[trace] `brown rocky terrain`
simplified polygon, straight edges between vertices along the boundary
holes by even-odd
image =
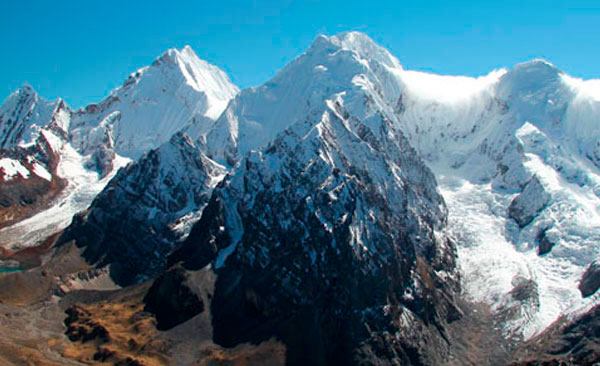
[[[225,347],[214,343],[214,294],[219,275],[209,267],[189,272],[177,266],[155,280],[121,289],[106,286],[108,271],[91,267],[81,259],[79,251],[73,244],[57,249],[45,249],[44,263],[23,273],[0,274],[0,365],[80,366],[85,365],[220,365],[240,366],[263,365],[285,365],[289,349],[275,338],[240,343]],[[513,366],[554,365],[593,365],[600,361],[599,323],[600,311],[598,307],[570,323],[565,320],[559,321],[543,334],[522,345],[516,340],[505,340],[497,329],[499,320],[483,305],[460,302],[461,318],[447,324],[446,336],[451,341],[448,358],[444,365],[509,365]],[[310,341],[311,337],[301,331],[303,326],[296,322],[296,336],[287,335],[288,339]],[[247,305],[252,303],[253,293],[245,293],[244,298]],[[235,332],[236,325],[232,323],[230,331]],[[310,318],[300,316],[305,321]]]
[[[284,365],[286,349],[279,341],[269,340],[257,345],[245,343],[229,349],[216,345],[212,340],[211,311],[208,307],[184,323],[167,331],[157,329],[158,322],[155,314],[149,312],[147,302],[151,301],[153,287],[158,289],[163,281],[151,281],[121,289],[110,284],[107,270],[90,267],[81,257],[78,249],[73,245],[68,245],[55,249],[38,249],[44,262],[41,266],[21,272],[0,275],[0,364],[20,366],[50,366],[113,365],[122,366],[147,365],[237,365],[241,366],[264,365]],[[209,306],[215,278],[210,271],[203,271],[184,274],[189,283],[184,283],[179,286],[160,288],[161,295],[180,299],[182,294],[191,298],[197,298]],[[169,308],[176,312],[181,309]]]
[[[32,155],[39,161],[43,162],[52,177],[51,181],[46,180],[31,173],[28,178],[24,178],[19,175],[8,180],[0,173],[0,229],[14,224],[48,207],[51,203],[65,187],[67,182],[57,175],[57,168],[61,157],[54,151],[44,136],[40,135],[35,145],[27,148],[16,147],[9,150],[0,150],[0,157],[9,157],[17,160],[32,173],[34,169],[29,159]],[[4,245],[9,243],[0,243]]]
[[[67,338],[72,342],[63,348],[62,353],[65,357],[91,365],[156,366],[170,364],[169,350],[170,344],[160,335],[155,326],[155,319],[150,314],[143,311],[143,305],[139,300],[139,290],[131,295],[110,301],[104,301],[88,304],[78,304],[68,307],[66,311],[67,317],[65,321]]]
[[[600,306],[596,306],[586,313],[569,322],[566,318],[560,319],[540,335],[530,340],[516,351],[511,366],[547,366],[578,365],[585,366],[598,365],[600,361]]]

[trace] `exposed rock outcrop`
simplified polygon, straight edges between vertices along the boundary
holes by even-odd
[[[536,241],[538,245],[538,255],[544,255],[550,253],[552,249],[556,244],[549,236],[547,233],[549,229],[544,229],[538,233],[537,238],[536,236]]]
[[[600,360],[600,307],[596,306],[586,313],[570,321],[563,319],[559,320],[540,335],[529,341],[515,352],[514,359],[510,366],[539,366],[572,365],[590,366],[597,365]]]
[[[583,275],[579,284],[579,289],[583,297],[588,297],[594,294],[600,287],[600,263],[597,259],[589,265]]]
[[[166,272],[154,281],[143,300],[145,304],[144,310],[149,312],[155,315],[157,322],[157,329],[162,330],[168,330],[188,320],[192,317],[204,311],[205,306],[200,297],[192,291],[187,283],[185,271],[179,268],[175,268]]]
[[[141,159],[121,170],[93,202],[89,209],[75,216],[72,223],[59,240],[59,244],[75,240],[78,246],[84,248],[83,256],[89,261],[99,266],[110,265],[111,275],[118,284],[127,285],[157,275],[166,268],[166,257],[178,242],[186,236],[191,226],[198,218],[209,199],[213,188],[220,180],[224,174],[224,169],[206,157],[196,146],[186,134],[178,133],[166,144],[145,154]]]
[[[251,153],[215,191],[202,216],[181,248],[170,257],[171,263],[182,262],[186,269],[197,270],[212,262],[218,277],[211,307],[215,342],[229,348],[246,341],[259,342],[276,336],[287,345],[287,364],[339,365],[364,364],[440,364],[448,357],[450,340],[445,325],[461,316],[453,299],[458,292],[454,246],[440,231],[445,223],[445,208],[432,175],[400,133],[368,98],[350,94],[328,104],[319,116],[292,125],[260,151]],[[359,114],[353,116],[356,106],[345,106],[345,101],[360,103],[371,117],[366,124]]]
[[[513,218],[521,228],[526,226],[533,221],[538,214],[546,205],[550,200],[551,196],[546,191],[536,175],[534,175],[527,183],[524,187],[522,192],[512,201],[509,207],[508,212],[509,217]]]

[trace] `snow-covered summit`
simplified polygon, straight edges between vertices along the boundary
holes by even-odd
[[[190,86],[197,91],[206,94],[206,105],[202,106],[203,110],[199,112],[212,119],[216,120],[224,109],[231,98],[238,92],[238,88],[232,84],[226,73],[219,68],[199,58],[190,46],[188,44],[180,50],[172,48],[167,51],[152,64],[152,66],[158,66],[165,61],[172,67],[176,68],[181,74],[185,80],[185,84]]]
[[[200,134],[207,130],[221,113],[229,101],[238,91],[223,71],[198,58],[190,47],[186,47],[181,50],[171,49],[155,60],[151,66],[142,68],[131,74],[122,86],[112,91],[108,97],[99,104],[91,105],[77,112],[74,118],[72,133],[74,143],[81,149],[85,150],[90,143],[88,137],[94,129],[110,130],[114,141],[115,151],[122,156],[137,158],[145,152],[166,142],[176,132],[185,128]]]
[[[282,69],[270,80],[261,86],[244,90],[237,95],[206,136],[206,142],[209,154],[222,163],[232,164],[251,150],[266,144],[285,128],[311,114],[320,114],[325,107],[324,101],[333,95],[356,87],[371,90],[391,104],[395,103],[401,93],[401,87],[390,70],[401,70],[400,64],[389,52],[377,45],[365,35],[355,32],[351,32],[331,37],[319,36],[308,50]]]
[[[336,35],[328,37],[323,35],[318,36],[313,43],[310,50],[322,48],[328,48],[331,50],[335,49],[354,52],[362,59],[369,61],[376,61],[381,63],[386,66],[393,68],[400,68],[401,66],[398,60],[386,49],[377,44],[369,37],[363,33],[355,31],[349,31],[340,33]]]
[[[404,70],[396,73],[404,86],[401,106],[398,111],[403,130],[413,145],[429,163],[435,173],[449,209],[450,231],[456,234],[466,294],[476,300],[490,303],[493,309],[509,319],[506,331],[529,337],[541,331],[561,315],[588,308],[597,300],[583,299],[576,287],[587,265],[600,254],[595,244],[600,238],[600,146],[600,105],[595,97],[595,82],[573,79],[545,60],[534,60],[478,78],[438,76]],[[518,223],[509,216],[512,201],[526,192],[521,193],[533,176],[540,178],[537,196],[521,200],[531,215],[531,221]],[[513,295],[522,283],[531,283],[533,289],[526,299],[516,300]]]
[[[54,190],[53,201],[61,204],[48,210],[42,206],[27,211],[27,216],[39,212],[25,221],[26,225],[0,235],[0,241],[8,242],[15,241],[24,246],[33,244],[44,235],[49,235],[65,227],[74,213],[87,207],[121,166],[145,153],[166,143],[176,132],[184,130],[195,139],[207,130],[238,90],[222,70],[198,58],[191,48],[187,47],[180,50],[172,48],[156,59],[152,65],[142,68],[131,74],[121,86],[115,89],[102,101],[77,110],[71,110],[61,99],[51,102],[43,100],[30,86],[26,85],[9,96],[0,108],[0,156],[10,158],[5,165],[9,167],[16,166],[31,167],[31,174],[23,172],[22,176],[36,177],[42,168],[50,182],[55,175],[65,185]],[[26,227],[36,227],[35,239],[29,240],[30,235],[22,235]],[[10,216],[15,220],[25,217]],[[42,156],[33,155],[42,150]],[[50,167],[49,161],[57,161]]]
[[[560,316],[587,308],[600,300],[600,294],[583,298],[576,287],[586,267],[600,255],[600,177],[600,81],[583,81],[570,77],[545,60],[534,60],[476,78],[438,75],[407,70],[389,52],[358,31],[318,37],[307,50],[263,85],[238,92],[221,70],[199,59],[189,47],[168,50],[151,65],[135,72],[103,101],[73,113],[61,102],[44,102],[27,86],[9,97],[0,111],[0,147],[30,142],[29,133],[43,126],[55,126],[48,138],[69,151],[59,174],[76,165],[114,168],[104,163],[119,156],[135,158],[146,156],[130,169],[129,186],[151,195],[140,211],[149,217],[160,217],[153,199],[170,204],[163,207],[171,224],[181,212],[198,212],[199,204],[186,204],[171,212],[168,206],[193,191],[174,189],[178,182],[204,182],[210,190],[227,165],[240,177],[288,179],[281,167],[319,170],[311,179],[325,178],[310,190],[328,188],[330,171],[368,178],[388,193],[402,186],[394,198],[400,202],[410,193],[418,206],[440,218],[439,232],[444,230],[445,207],[441,202],[418,203],[421,198],[434,195],[435,183],[426,185],[431,194],[411,193],[410,189],[430,173],[419,163],[421,157],[434,172],[448,209],[449,233],[457,242],[465,294],[472,299],[489,303],[496,313],[507,317],[506,331],[527,337],[539,332]],[[350,223],[351,234],[362,243],[366,227],[359,221]],[[181,167],[192,161],[202,162],[197,177]],[[284,187],[275,185],[269,199],[279,197]],[[245,198],[253,202],[252,189],[239,184],[248,193]],[[147,178],[144,162],[156,172]],[[235,245],[221,255],[235,255]],[[191,142],[199,138],[204,145],[199,148]],[[183,130],[193,137],[189,138],[174,133]],[[327,229],[322,215],[314,218]],[[373,214],[365,209],[360,220]],[[390,138],[404,139],[399,144],[390,142]],[[161,145],[153,154],[142,154]],[[386,156],[377,161],[376,151]],[[409,157],[409,164],[397,160]],[[286,160],[278,152],[288,153]],[[332,189],[330,199],[338,194]]]
[[[535,60],[479,77],[443,76],[403,69],[395,58],[363,34],[351,32],[331,37],[319,36],[310,48],[262,86],[244,90],[234,99],[207,135],[208,154],[220,162],[232,166],[249,152],[265,146],[285,129],[322,115],[329,103],[338,102],[370,127],[372,114],[383,113],[402,132],[435,173],[449,208],[450,233],[456,235],[467,295],[474,299],[490,303],[499,314],[512,314],[506,329],[527,337],[539,332],[561,315],[568,313],[579,306],[589,306],[594,300],[583,300],[577,289],[577,284],[587,264],[600,254],[591,243],[600,239],[599,165],[600,159],[599,104],[592,84],[572,79],[547,61]],[[532,220],[522,227],[509,216],[509,206],[534,175],[539,178],[540,205],[531,208]],[[525,303],[515,303],[512,295],[522,283],[534,283],[535,290]],[[541,241],[554,243],[550,252],[538,256]]]
[[[65,130],[69,127],[64,118],[64,114],[68,109],[65,104],[60,98],[54,101],[48,101],[40,97],[36,91],[29,84],[25,83],[22,87],[18,89],[9,95],[0,107],[0,149],[5,149],[20,145],[25,145],[29,144],[39,136],[39,132],[42,127],[53,122],[55,126]]]
[[[549,127],[552,123],[556,123],[563,117],[568,103],[573,97],[571,89],[563,80],[563,72],[545,60],[538,59],[519,64],[502,76],[495,89],[497,97],[509,104],[510,108],[518,114],[517,119],[527,118],[536,120],[535,122]]]

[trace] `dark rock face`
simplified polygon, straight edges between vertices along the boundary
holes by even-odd
[[[287,364],[294,365],[410,364],[414,365],[441,364],[448,355],[449,339],[444,325],[460,316],[452,297],[458,292],[454,245],[438,232],[445,224],[445,207],[432,175],[403,137],[382,114],[376,114],[370,124],[361,122],[337,104],[315,120],[297,123],[283,132],[262,151],[251,153],[215,191],[209,204],[183,246],[171,256],[171,262],[183,261],[183,266],[193,271],[213,261],[218,277],[211,307],[215,342],[228,347],[247,341],[258,342],[276,336],[287,345]]]
[[[26,179],[18,176],[8,180],[0,173],[0,228],[6,227],[22,220],[49,206],[51,202],[64,188],[67,182],[56,174],[57,168],[61,157],[54,151],[44,136],[40,135],[32,145],[26,148],[17,146],[4,150],[0,149],[0,158],[9,158],[17,161],[31,173]],[[47,180],[35,174],[34,163],[42,166],[51,174],[51,179]]]
[[[597,261],[593,261],[588,267],[584,273],[581,280],[579,285],[579,289],[583,297],[588,297],[594,294],[600,287],[600,263]]]
[[[146,154],[136,162],[119,171],[107,186],[96,198],[88,210],[75,216],[72,223],[59,240],[59,244],[75,240],[78,246],[85,248],[83,255],[90,262],[101,266],[111,264],[111,276],[118,284],[127,285],[156,275],[166,268],[166,256],[186,233],[185,224],[186,214],[198,215],[209,200],[210,194],[216,182],[223,174],[223,169],[202,154],[185,134],[176,134],[168,143]]]
[[[555,243],[548,237],[547,232],[548,229],[544,229],[546,230],[543,230],[537,235],[536,240],[538,244],[538,255],[544,255],[549,253],[555,245]]]
[[[204,311],[204,305],[202,301],[186,284],[186,275],[184,269],[176,268],[165,273],[155,280],[153,284],[144,298],[145,310],[155,315],[157,322],[157,329],[162,330],[168,330],[186,321],[192,317]]]
[[[92,169],[98,171],[102,179],[105,177],[114,169],[114,160],[116,156],[112,128],[112,124],[109,125],[99,131],[95,131],[95,140],[91,146],[87,146],[87,151],[91,151],[91,160],[88,169]]]
[[[546,205],[550,200],[550,194],[547,193],[538,178],[534,175],[525,186],[522,191],[511,203],[508,210],[509,217],[513,218],[521,228],[526,226],[533,221],[533,220]]]
[[[568,323],[559,323],[552,326],[539,336],[531,340],[515,353],[514,361],[509,365],[514,366],[528,366],[581,365],[587,366],[596,365],[600,362],[600,306],[596,306],[585,314]]]

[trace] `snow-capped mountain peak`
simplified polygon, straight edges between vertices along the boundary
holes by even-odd
[[[67,109],[63,101],[59,99],[54,101],[48,101],[40,97],[36,91],[28,83],[24,83],[22,87],[11,93],[0,107],[0,148],[5,149],[13,147],[19,144],[29,144],[39,136],[39,129],[52,120],[56,120],[55,114],[62,109]],[[56,121],[61,127],[65,127],[62,122]]]
[[[362,59],[379,62],[391,68],[401,68],[399,61],[386,49],[377,44],[369,37],[363,33],[354,31],[350,31],[348,32],[343,32],[328,38],[329,42],[343,50],[346,50],[356,52]]]
[[[386,103],[395,104],[401,92],[402,86],[398,81],[395,72],[401,71],[400,63],[388,51],[377,45],[365,35],[355,32],[350,32],[331,37],[319,36],[308,50],[282,69],[270,80],[260,87],[243,90],[226,109],[207,136],[208,153],[221,163],[231,164],[251,150],[262,146],[287,127],[310,114],[320,114],[325,107],[325,100],[336,94],[355,88],[369,90],[385,99]]]
[[[221,70],[198,58],[190,47],[168,49],[149,66],[137,70],[103,101],[73,113],[63,101],[45,102],[27,85],[11,95],[0,109],[0,177],[14,186],[48,161],[37,181],[47,185],[68,182],[51,211],[22,225],[26,229],[55,220],[55,228],[63,229],[75,211],[90,207],[73,221],[62,240],[76,239],[90,261],[99,265],[112,263],[112,274],[126,285],[164,272],[169,260],[195,270],[212,263],[227,291],[233,288],[243,301],[222,312],[229,323],[249,301],[253,310],[279,313],[281,304],[309,304],[322,294],[324,320],[339,317],[339,279],[360,279],[342,284],[349,294],[385,280],[393,287],[377,286],[343,305],[359,325],[395,324],[379,330],[386,342],[401,341],[403,327],[416,337],[415,324],[440,326],[461,316],[452,306],[454,295],[487,304],[507,334],[529,339],[561,316],[585,311],[600,302],[597,264],[590,264],[600,256],[600,110],[600,82],[574,79],[541,58],[477,78],[436,75],[404,69],[396,58],[361,32],[347,32],[332,36],[321,36],[303,53],[263,85],[239,91]],[[38,130],[47,143],[35,150],[3,154],[3,146],[26,148]],[[127,158],[136,159],[107,183]],[[443,286],[444,300],[434,296]],[[352,320],[342,313],[340,324]]]
[[[178,131],[185,129],[196,138],[207,130],[221,113],[231,99],[239,90],[220,69],[198,58],[190,47],[186,47],[181,50],[171,48],[155,60],[151,66],[142,68],[131,74],[122,86],[112,91],[109,97],[97,105],[88,106],[85,110],[78,111],[71,134],[76,145],[85,150],[90,143],[88,139],[89,132],[98,127],[111,129],[117,154],[132,158],[137,158],[150,149],[158,147]]]
[[[566,105],[573,95],[570,87],[563,82],[562,73],[557,67],[542,59],[536,59],[518,65],[509,71],[500,79],[496,89],[496,95],[507,102],[514,109],[536,118],[541,122],[549,119],[560,120],[565,111]]]
[[[120,87],[116,88],[101,102],[73,111],[60,99],[50,102],[40,98],[30,86],[26,85],[9,96],[0,108],[0,149],[11,149],[11,151],[0,151],[0,157],[6,157],[6,170],[13,166],[39,166],[49,173],[43,176],[51,181],[54,174],[61,185],[53,185],[52,197],[45,193],[44,206],[39,204],[25,211],[19,202],[9,209],[25,213],[11,217],[11,222],[29,217],[15,232],[0,233],[0,242],[17,242],[23,246],[32,245],[43,235],[49,235],[65,227],[73,214],[87,207],[121,166],[164,144],[176,133],[183,130],[195,140],[209,129],[238,89],[220,69],[199,59],[190,47],[168,50],[151,65],[133,72]],[[24,228],[36,226],[36,234],[31,240],[22,235]],[[32,153],[43,151],[43,156],[37,157],[34,164]],[[37,176],[23,171],[22,175],[30,177]],[[39,215],[30,216],[39,210]]]
[[[187,45],[181,49],[173,48],[168,50],[152,64],[155,67],[165,63],[177,72],[181,73],[186,85],[188,85],[198,92],[206,94],[206,103],[205,110],[201,111],[205,116],[214,119],[218,118],[221,113],[230,99],[238,92],[238,88],[233,85],[227,75],[219,68],[199,58],[190,46]]]
[[[512,313],[505,329],[520,336],[530,337],[541,331],[558,317],[580,307],[588,309],[595,302],[580,297],[577,285],[587,264],[599,255],[594,243],[600,235],[600,176],[597,171],[600,166],[600,102],[594,97],[597,83],[579,81],[568,76],[547,61],[537,59],[478,79],[466,78],[456,85],[463,85],[464,98],[445,98],[437,91],[449,88],[448,77],[428,76],[405,70],[398,74],[405,87],[399,116],[404,132],[435,172],[449,210],[450,231],[456,235],[466,294],[476,300],[491,303],[494,310],[502,314]],[[516,301],[512,295],[525,279],[534,289],[527,298]],[[515,214],[520,202],[528,218],[524,221]]]

